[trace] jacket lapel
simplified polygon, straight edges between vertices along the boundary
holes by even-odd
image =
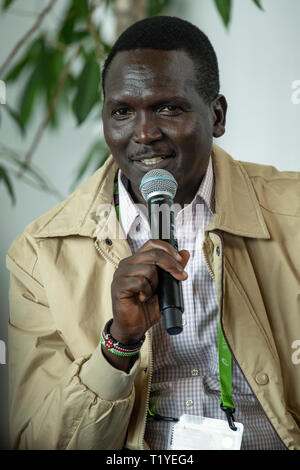
[[[206,229],[208,231],[219,229],[229,233],[245,237],[269,239],[270,237],[269,232],[267,228],[254,190],[249,177],[240,163],[234,160],[224,151],[214,143],[212,156],[215,181],[215,215],[212,221]]]

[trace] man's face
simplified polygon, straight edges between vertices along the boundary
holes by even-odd
[[[225,115],[220,128],[220,110],[226,112],[219,103],[207,105],[197,91],[197,78],[193,60],[183,51],[166,51],[141,49],[132,51],[123,51],[116,54],[109,67],[105,83],[105,99],[103,109],[103,122],[105,139],[117,163],[130,182],[130,191],[136,202],[144,202],[139,191],[139,185],[144,174],[153,168],[163,168],[172,173],[178,183],[178,187],[175,202],[183,205],[191,202],[205,173],[212,148],[213,135],[218,136],[224,132]]]

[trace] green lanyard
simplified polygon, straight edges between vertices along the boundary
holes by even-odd
[[[219,367],[219,371],[221,390],[221,401],[220,405],[221,409],[225,412],[228,422],[229,426],[232,430],[237,430],[234,424],[233,415],[235,410],[232,398],[232,357],[229,349],[223,335],[219,321],[218,328],[218,345]],[[118,183],[116,182],[114,190],[114,199],[116,212],[118,220],[120,221],[120,213],[119,198]],[[152,415],[154,414],[151,412],[149,413]]]
[[[219,372],[221,392],[221,400],[220,405],[221,409],[225,412],[228,422],[230,428],[235,431],[238,430],[234,424],[233,414],[235,410],[232,397],[232,356],[222,332],[219,320],[218,327],[218,345],[219,367]]]
[[[114,200],[116,213],[117,215],[118,221],[120,221],[120,211],[119,200],[119,196],[118,183],[115,184],[114,193]]]

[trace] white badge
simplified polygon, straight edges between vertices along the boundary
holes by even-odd
[[[235,426],[237,427],[237,431],[233,431],[229,427],[227,420],[222,420],[189,415],[182,415],[179,421],[173,425],[173,430],[171,438],[171,450],[239,450],[241,446],[243,431],[244,427],[243,424],[235,422]]]

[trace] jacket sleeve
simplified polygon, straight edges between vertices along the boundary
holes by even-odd
[[[113,368],[102,355],[100,344],[92,355],[74,358],[71,353],[60,332],[56,329],[41,280],[32,274],[38,272],[37,256],[25,237],[21,236],[11,247],[7,256],[7,266],[10,271],[10,315],[8,329],[9,358],[9,402],[11,446],[15,449],[123,449],[127,430],[135,398],[134,381],[139,365],[139,358],[128,374]],[[20,251],[23,255],[19,263]]]

